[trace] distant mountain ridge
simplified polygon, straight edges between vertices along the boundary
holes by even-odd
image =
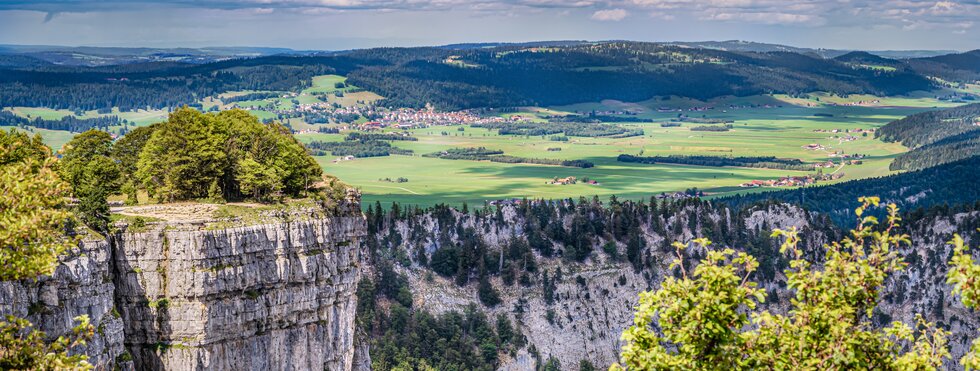
[[[833,58],[847,54],[856,50],[814,48],[797,47],[785,45],[736,40],[722,41],[680,42],[669,42],[665,44],[671,44],[697,48],[704,48],[731,51],[766,52],[777,52],[777,51],[819,55],[824,58]],[[959,53],[954,50],[869,50],[863,52],[886,58],[899,59],[931,57]]]
[[[352,84],[385,97],[379,104],[396,107],[422,107],[430,105],[447,110],[487,107],[548,106],[613,99],[632,103],[669,95],[705,100],[721,96],[744,96],[775,93],[802,94],[819,91],[835,94],[866,94],[892,96],[930,90],[953,83],[972,82],[980,74],[971,63],[980,57],[980,51],[908,60],[889,59],[864,52],[844,53],[831,60],[809,51],[802,52],[768,44],[742,42],[725,44],[768,51],[735,51],[661,43],[622,41],[590,42],[560,41],[507,44],[458,44],[442,47],[381,48],[326,52],[308,52],[285,49],[238,48],[168,49],[136,48],[72,48],[44,51],[43,47],[0,46],[0,106],[38,106],[83,110],[102,109],[164,108],[196,103],[199,98],[236,90],[274,90],[293,91],[303,88],[314,75],[331,74],[345,75]]]
[[[290,55],[328,55],[355,51],[307,50],[300,50],[278,47],[183,47],[163,48],[141,47],[114,47],[0,44],[0,55],[16,55],[30,57],[54,64],[80,66],[100,66],[163,61],[171,61],[189,63],[206,63],[235,58],[247,58],[285,54]],[[852,52],[848,50],[798,47],[785,45],[735,40],[725,41],[675,42],[652,42],[652,44],[672,45],[694,48],[763,53],[768,52],[788,52],[817,55],[823,58],[834,58]],[[599,41],[577,40],[542,40],[544,41],[460,43],[441,45],[432,47],[447,50],[468,50],[505,47],[563,47],[612,42],[629,42],[625,40],[605,40]],[[884,50],[865,52],[882,57],[897,59],[937,57],[958,52],[951,50],[909,50],[905,51]],[[1,67],[8,67],[5,63]]]
[[[287,48],[255,47],[214,47],[192,48],[152,48],[130,47],[55,46],[43,45],[0,45],[0,55],[27,57],[44,61],[53,64],[75,66],[103,66],[168,61],[199,64],[237,58],[243,58],[296,53],[297,51]]]

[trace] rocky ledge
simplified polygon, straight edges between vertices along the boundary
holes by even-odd
[[[232,223],[204,223],[200,220],[150,222],[137,228],[120,224],[120,231],[106,238],[85,241],[61,258],[55,274],[28,281],[0,282],[0,315],[12,314],[27,318],[52,337],[67,333],[78,315],[87,314],[98,329],[95,338],[77,352],[85,353],[96,369],[184,370],[266,370],[351,369],[354,356],[355,289],[360,273],[360,238],[366,235],[366,223],[359,210],[338,215],[273,215],[260,221],[239,221]]]

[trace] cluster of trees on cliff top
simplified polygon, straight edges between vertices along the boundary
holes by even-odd
[[[165,63],[161,62],[99,67],[84,67],[26,63],[12,63],[0,68],[0,106],[37,106],[86,110],[118,107],[123,110],[176,107],[192,104],[200,98],[234,90],[298,91],[309,84],[312,76],[331,73],[346,75],[353,84],[386,97],[381,104],[393,106],[422,107],[430,103],[441,109],[566,104],[607,99],[641,101],[656,96],[674,95],[702,99],[726,95],[741,96],[768,93],[796,93],[824,91],[840,94],[865,93],[887,96],[935,87],[926,76],[939,76],[949,81],[974,81],[980,52],[891,62],[892,71],[864,68],[860,63],[789,52],[738,52],[638,42],[571,43],[538,49],[518,45],[463,49],[441,48],[382,48],[350,51],[324,56],[273,56],[199,64]],[[445,62],[453,55],[459,63]]]
[[[206,114],[186,108],[176,111],[164,122],[136,129],[115,142],[109,133],[91,129],[74,137],[64,148],[58,161],[37,134],[32,138],[20,130],[0,131],[0,281],[27,280],[54,273],[58,257],[79,243],[83,229],[78,227],[80,221],[99,234],[108,232],[108,208],[106,197],[124,190],[133,202],[137,188],[146,189],[150,195],[164,202],[202,198],[219,199],[251,198],[263,201],[275,199],[281,195],[299,196],[311,191],[322,192],[312,186],[321,180],[322,170],[285,128],[276,124],[264,125],[246,112],[237,110]],[[29,321],[12,315],[0,320],[0,369],[90,369],[81,348],[96,331],[85,316],[76,318],[77,326],[68,333],[54,339],[35,329]],[[322,196],[338,197],[334,194],[316,193]]]
[[[885,141],[900,142],[913,150],[897,156],[890,166],[891,170],[917,170],[973,156],[980,152],[980,102],[963,106],[919,113],[891,122],[878,130],[875,135]]]
[[[111,195],[124,194],[129,204],[138,203],[138,193],[142,190],[158,202],[171,202],[189,200],[204,200],[217,201],[251,199],[262,202],[275,202],[287,197],[317,196],[323,200],[339,198],[342,184],[327,178],[330,190],[322,189],[324,178],[322,169],[285,127],[275,123],[263,124],[255,117],[242,110],[233,110],[216,113],[202,113],[192,108],[181,108],[172,113],[166,121],[148,126],[135,128],[116,141],[106,132],[92,129],[77,135],[64,146],[58,168],[61,178],[70,186],[72,194],[78,199],[78,215],[80,220],[95,231],[104,232],[108,229],[109,210],[105,200]]]
[[[322,169],[285,127],[276,123],[263,124],[255,117],[242,110],[233,110],[216,113],[202,113],[193,109],[185,108],[174,111],[166,122],[132,130],[115,144],[117,156],[125,178],[138,180],[134,187],[146,189],[150,196],[165,202],[205,198],[224,200],[229,199],[251,198],[264,201],[286,196],[300,196],[322,179]]]

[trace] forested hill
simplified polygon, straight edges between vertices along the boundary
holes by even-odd
[[[910,59],[908,62],[910,66],[920,73],[941,78],[948,81],[967,82],[975,81],[980,79],[980,49],[964,52],[924,58]]]
[[[920,113],[908,116],[885,125],[876,132],[876,136],[885,141],[899,142],[913,149],[898,156],[891,165],[892,170],[912,170],[924,168],[973,156],[980,152],[980,102],[958,107]]]
[[[835,57],[834,60],[841,62],[877,66],[883,66],[894,67],[900,65],[900,61],[883,57],[866,52],[859,51],[855,51]]]
[[[891,95],[932,88],[933,82],[902,63],[893,70],[867,68],[814,55],[789,52],[724,51],[654,43],[627,42],[567,43],[504,45],[480,48],[419,47],[415,48],[378,48],[334,53],[324,56],[271,56],[200,64],[161,62],[95,67],[83,67],[45,64],[30,60],[11,60],[0,64],[0,106],[41,106],[72,109],[108,109],[114,106],[124,109],[173,107],[193,103],[204,97],[232,90],[299,90],[315,75],[329,73],[347,75],[351,83],[385,96],[384,105],[420,107],[429,102],[443,109],[495,106],[552,105],[611,99],[638,101],[665,94],[705,99],[717,96],[824,91],[841,94],[856,93]]]
[[[980,200],[980,189],[975,178],[976,169],[980,168],[980,157],[975,151],[973,157],[924,169],[884,177],[856,180],[830,185],[732,196],[715,199],[715,202],[727,204],[735,209],[771,199],[800,205],[811,211],[826,213],[839,225],[853,226],[854,215],[851,209],[843,206],[856,201],[859,197],[871,194],[880,196],[883,202],[896,204],[906,211],[940,205],[972,204]]]
[[[813,91],[891,95],[929,89],[931,84],[926,78],[904,67],[891,71],[872,70],[814,56],[787,52],[754,53],[692,48],[662,44],[630,42],[605,43],[539,48],[513,47],[448,51],[399,63],[355,70],[348,77],[352,83],[384,95],[390,105],[421,106],[429,101],[443,108],[462,108],[486,106],[555,105],[610,99],[641,101],[655,96],[674,95],[703,99],[726,95],[749,95],[775,92],[798,93]]]
[[[100,67],[79,67],[48,65],[33,67],[0,68],[0,106],[25,106],[80,110],[109,110],[115,106],[125,111],[146,108],[163,108],[194,104],[203,98],[229,91],[242,90],[298,90],[308,86],[313,76],[328,74],[346,74],[356,68],[387,62],[363,58],[354,59],[343,56],[307,57],[273,56],[259,58],[230,60],[205,64],[159,62]]]

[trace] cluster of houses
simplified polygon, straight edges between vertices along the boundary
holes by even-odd
[[[826,147],[820,144],[814,143],[813,143],[802,146],[803,149],[808,150],[823,150],[827,149]]]
[[[577,184],[580,180],[573,176],[568,176],[570,177],[560,178],[556,177],[547,184],[555,185],[562,185]],[[598,181],[586,177],[586,178],[581,179],[581,182],[592,185],[599,185]]]
[[[568,176],[570,177],[561,178],[555,177],[551,182],[550,180],[549,184],[558,185],[563,185],[576,184],[577,182],[577,178],[573,176]]]
[[[753,180],[739,185],[742,187],[752,188],[763,187],[796,187],[810,185],[814,184],[820,181],[839,179],[844,176],[844,172],[838,172],[830,174],[780,177],[779,179],[759,180]]]
[[[836,103],[828,103],[828,105],[833,106],[864,106],[877,105],[881,103],[879,99],[874,99],[872,100],[861,100],[852,102]]]
[[[686,199],[695,197],[695,195],[683,192],[671,192],[669,193],[663,192],[656,196],[657,199]]]
[[[361,130],[377,130],[388,127],[402,129],[420,128],[438,125],[468,125],[493,123],[526,121],[524,117],[515,115],[508,118],[493,116],[488,117],[480,116],[468,111],[441,112],[429,109],[413,109],[403,108],[395,110],[380,112],[376,119],[359,125]]]
[[[670,112],[682,112],[686,111],[691,112],[703,112],[712,110],[716,110],[714,106],[697,106],[686,108],[674,108],[662,106],[657,108],[657,112],[663,113]],[[751,104],[737,105],[731,104],[721,111],[726,114],[729,110],[752,109],[762,108],[767,109],[782,107],[781,105],[761,104]]]
[[[333,160],[332,159],[332,163],[338,163],[344,161],[351,161],[355,159],[355,157],[350,155],[346,156],[338,157]]]
[[[871,134],[875,133],[875,128],[865,129],[857,128],[855,129],[814,129],[813,132],[824,133],[831,133],[838,134],[836,133],[857,134],[865,134],[863,133]]]
[[[637,112],[626,110],[604,110],[582,111],[578,111],[578,110],[574,113],[581,115],[598,115],[602,116],[613,115],[627,115],[625,116],[637,115]]]
[[[844,151],[835,151],[831,153],[830,152],[829,157],[835,158],[839,158],[845,160],[859,160],[864,158],[866,156],[863,154],[847,154],[842,152]]]

